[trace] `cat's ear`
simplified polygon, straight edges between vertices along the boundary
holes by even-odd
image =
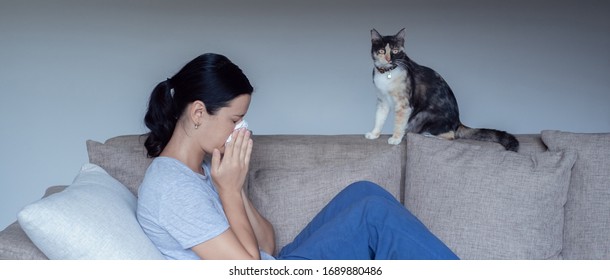
[[[371,32],[371,40],[374,41],[380,41],[382,40],[382,36],[374,29],[372,29]]]
[[[405,34],[405,28],[402,28],[395,36],[395,38],[403,42],[404,44]]]

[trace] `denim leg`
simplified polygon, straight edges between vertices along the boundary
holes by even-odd
[[[357,182],[347,187],[331,200],[292,242],[284,247],[278,255],[278,259],[448,259],[458,258],[441,241],[428,231],[426,227],[389,193],[374,183],[368,182]]]
[[[278,256],[286,255],[289,251],[290,252],[299,247],[301,247],[302,243],[308,240],[312,234],[316,233],[319,229],[331,221],[337,218],[336,215],[349,207],[353,207],[354,204],[367,197],[374,196],[379,196],[392,198],[391,194],[390,194],[378,185],[367,181],[361,181],[350,184],[336,195],[310,222],[295,238],[292,242],[283,247]]]

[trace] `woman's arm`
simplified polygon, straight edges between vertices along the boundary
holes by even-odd
[[[260,259],[259,247],[253,226],[250,222],[242,193],[242,188],[248,171],[251,151],[253,143],[250,137],[250,132],[242,129],[233,133],[233,141],[225,145],[225,153],[222,159],[218,149],[214,150],[212,157],[211,175],[218,192],[225,214],[229,223],[229,230],[212,239],[193,247],[193,251],[203,259]]]
[[[264,218],[252,204],[245,192],[242,188],[242,194],[244,205],[249,221],[252,226],[257,240],[260,248],[261,249],[271,255],[274,253],[275,247],[275,238],[274,231],[273,227],[269,221]]]
[[[219,193],[224,210],[230,225],[228,229],[217,237],[195,246],[192,249],[200,258],[205,259],[260,259],[260,254],[254,230],[249,220],[241,193],[223,192]]]

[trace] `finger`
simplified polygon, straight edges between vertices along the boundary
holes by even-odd
[[[220,152],[218,149],[214,149],[212,156],[211,169],[214,173],[217,171],[220,165],[221,157]]]
[[[233,152],[234,152],[233,158],[234,156],[237,160],[238,159],[241,157],[241,152],[243,144],[244,134],[244,129],[238,129],[237,131],[237,135],[235,139],[234,148]]]
[[[246,155],[250,139],[250,131],[245,129],[241,147],[239,160],[244,163]]]
[[[254,140],[250,139],[248,141],[247,149],[245,157],[245,162],[248,167],[251,158],[251,154],[253,146],[253,141]]]
[[[233,151],[236,145],[235,144],[237,136],[237,131],[234,131],[232,132],[231,141],[225,143],[225,155],[228,159],[233,153]]]

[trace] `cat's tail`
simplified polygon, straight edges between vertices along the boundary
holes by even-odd
[[[461,124],[458,128],[455,134],[455,139],[468,139],[482,141],[495,142],[501,144],[507,150],[517,152],[519,148],[519,143],[517,139],[512,134],[502,131],[491,129],[487,129],[471,128]]]

